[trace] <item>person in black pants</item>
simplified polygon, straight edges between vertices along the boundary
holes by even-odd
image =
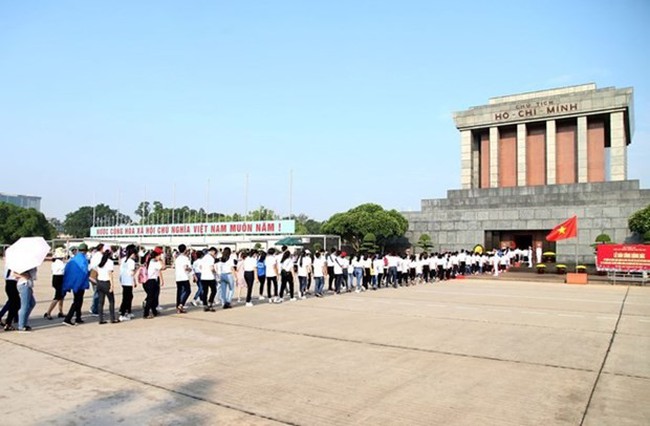
[[[68,326],[84,323],[81,316],[81,312],[85,290],[89,288],[88,261],[86,257],[87,245],[83,243],[79,245],[77,254],[66,264],[64,271],[63,288],[62,290],[64,294],[68,291],[73,291],[73,301],[63,323]],[[72,323],[72,316],[76,316],[76,322]]]
[[[18,319],[18,314],[20,307],[20,295],[17,288],[17,280],[9,278],[12,276],[10,269],[8,271],[5,280],[5,291],[7,295],[8,299],[8,314],[6,322],[4,328],[5,331],[13,331],[16,329],[13,325]]]
[[[333,287],[335,280],[336,277],[334,273],[334,268],[333,263],[336,251],[336,249],[331,247],[329,255],[327,257],[327,271],[329,279],[328,282],[328,291],[333,291]]]
[[[147,296],[143,316],[146,320],[158,316],[158,311],[160,288],[164,283],[162,276],[163,265],[161,258],[163,252],[161,248],[156,247],[152,252],[149,258],[147,268],[147,274],[148,280],[143,286]]]

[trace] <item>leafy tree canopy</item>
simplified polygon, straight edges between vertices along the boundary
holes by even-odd
[[[408,222],[400,213],[395,210],[385,210],[380,205],[369,203],[363,204],[345,212],[335,214],[321,226],[321,232],[328,234],[335,234],[340,236],[356,250],[358,251],[364,238],[367,234],[374,234],[379,244],[383,246],[387,240],[403,236],[408,228]]]
[[[422,234],[419,239],[417,245],[419,247],[424,251],[429,251],[433,246],[431,237],[427,234]]]
[[[47,240],[53,239],[56,235],[56,231],[43,214],[32,208],[28,209],[22,208],[8,203],[0,202],[0,242],[4,244],[11,244],[22,237],[41,236]]]
[[[643,235],[650,230],[650,204],[646,207],[638,211],[631,215],[628,221],[628,226],[631,231],[638,234]]]
[[[95,206],[94,211],[92,206],[85,206],[81,207],[75,211],[67,214],[63,224],[64,232],[76,238],[82,238],[90,235],[90,229],[93,225],[93,218],[94,216],[96,226],[102,225],[109,226],[118,223],[131,223],[130,218],[120,213],[116,210],[105,204],[99,204]]]

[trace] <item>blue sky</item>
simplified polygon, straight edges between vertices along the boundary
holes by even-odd
[[[460,186],[460,137],[452,122],[451,112],[486,103],[489,97],[589,82],[635,89],[635,135],[629,150],[629,178],[641,180],[642,188],[650,186],[650,25],[650,2],[644,0],[598,1],[305,1],[4,1],[0,5],[0,143],[4,169],[0,191],[43,196],[43,213],[61,218],[80,206],[102,201],[131,215],[143,197],[172,205],[175,184],[177,206],[204,207],[210,178],[210,209],[226,213],[245,211],[245,174],[249,174],[249,208],[264,205],[282,214],[289,213],[289,174],[293,170],[293,214],[302,212],[321,220],[365,202],[377,202],[387,208],[418,210],[421,198],[440,198]]]

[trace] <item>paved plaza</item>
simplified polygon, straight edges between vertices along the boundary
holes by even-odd
[[[72,328],[42,318],[52,294],[48,275],[42,272],[38,282],[32,334],[0,332],[0,351],[4,365],[0,381],[0,416],[3,425],[56,424],[66,425],[163,424],[247,424],[490,425],[644,425],[650,422],[650,288],[605,285],[571,286],[561,284],[471,279],[299,301],[273,305],[261,301],[254,307],[208,313],[194,307],[186,316],[173,314],[175,286],[167,284],[160,299],[167,308],[157,319],[99,326],[95,318],[87,317],[89,323]],[[134,303],[140,304],[144,293],[138,287]],[[167,283],[172,283],[171,271],[167,271]],[[87,296],[84,311],[91,305]]]

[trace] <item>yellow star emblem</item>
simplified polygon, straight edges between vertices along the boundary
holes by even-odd
[[[560,234],[564,234],[566,232],[566,228],[563,226],[562,226],[558,229],[558,233]]]

